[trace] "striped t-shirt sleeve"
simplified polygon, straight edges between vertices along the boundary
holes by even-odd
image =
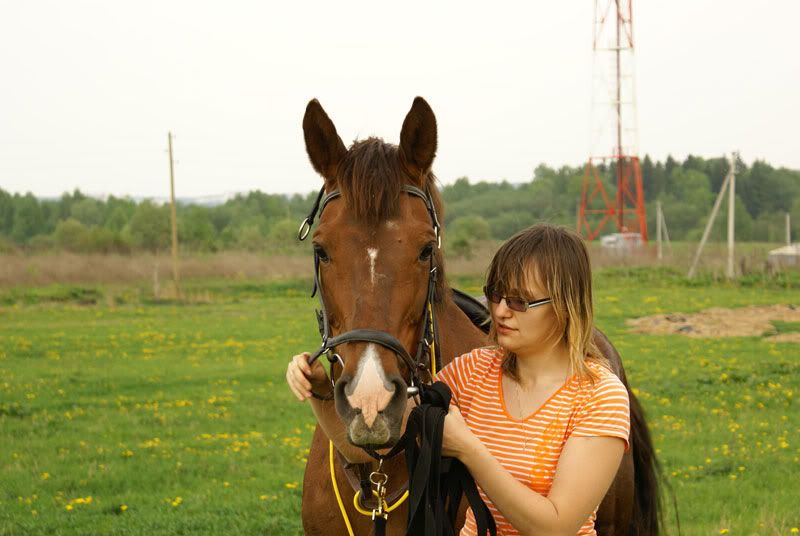
[[[614,375],[609,373],[594,385],[593,393],[575,417],[575,424],[571,435],[582,437],[608,436],[622,438],[625,442],[625,451],[629,449],[630,418],[628,393],[621,381]]]

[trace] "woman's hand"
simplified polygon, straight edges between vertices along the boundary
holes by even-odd
[[[463,462],[466,454],[475,447],[475,443],[478,441],[475,435],[471,431],[465,421],[458,407],[451,403],[448,413],[444,421],[442,455],[457,458]]]
[[[290,389],[300,402],[310,398],[312,389],[317,393],[321,395],[330,392],[330,386],[327,375],[323,366],[318,360],[311,365],[307,364],[311,353],[305,352],[294,356],[287,366],[286,378]]]

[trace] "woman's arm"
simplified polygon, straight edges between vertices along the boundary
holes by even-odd
[[[547,497],[540,495],[520,482],[506,470],[469,429],[457,409],[451,406],[445,425],[444,452],[460,459],[495,506],[521,534],[575,535],[601,501],[617,472],[624,450],[624,440],[613,437],[572,437],[566,443],[561,454],[550,493]]]

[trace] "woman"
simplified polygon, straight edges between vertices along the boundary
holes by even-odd
[[[437,376],[453,390],[453,403],[445,421],[443,454],[459,458],[468,468],[495,518],[499,534],[593,535],[596,510],[611,483],[629,442],[629,402],[626,388],[610,370],[592,340],[593,314],[589,257],[581,238],[565,228],[542,224],[528,228],[508,240],[495,255],[489,268],[485,290],[492,318],[491,338],[495,346],[480,348],[453,360]],[[287,382],[301,401],[310,395],[309,377],[314,376],[307,364],[307,353],[294,357],[287,371]],[[470,512],[461,535],[476,535],[475,521]]]

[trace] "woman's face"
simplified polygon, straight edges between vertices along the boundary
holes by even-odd
[[[504,298],[499,304],[489,303],[492,320],[496,329],[498,344],[507,350],[516,354],[521,357],[527,354],[537,353],[548,347],[552,347],[560,341],[561,330],[557,329],[558,323],[552,302],[518,312],[509,308]],[[550,297],[546,289],[538,282],[538,278],[532,277],[525,289],[510,289],[502,294],[512,297],[520,297],[529,302]]]

